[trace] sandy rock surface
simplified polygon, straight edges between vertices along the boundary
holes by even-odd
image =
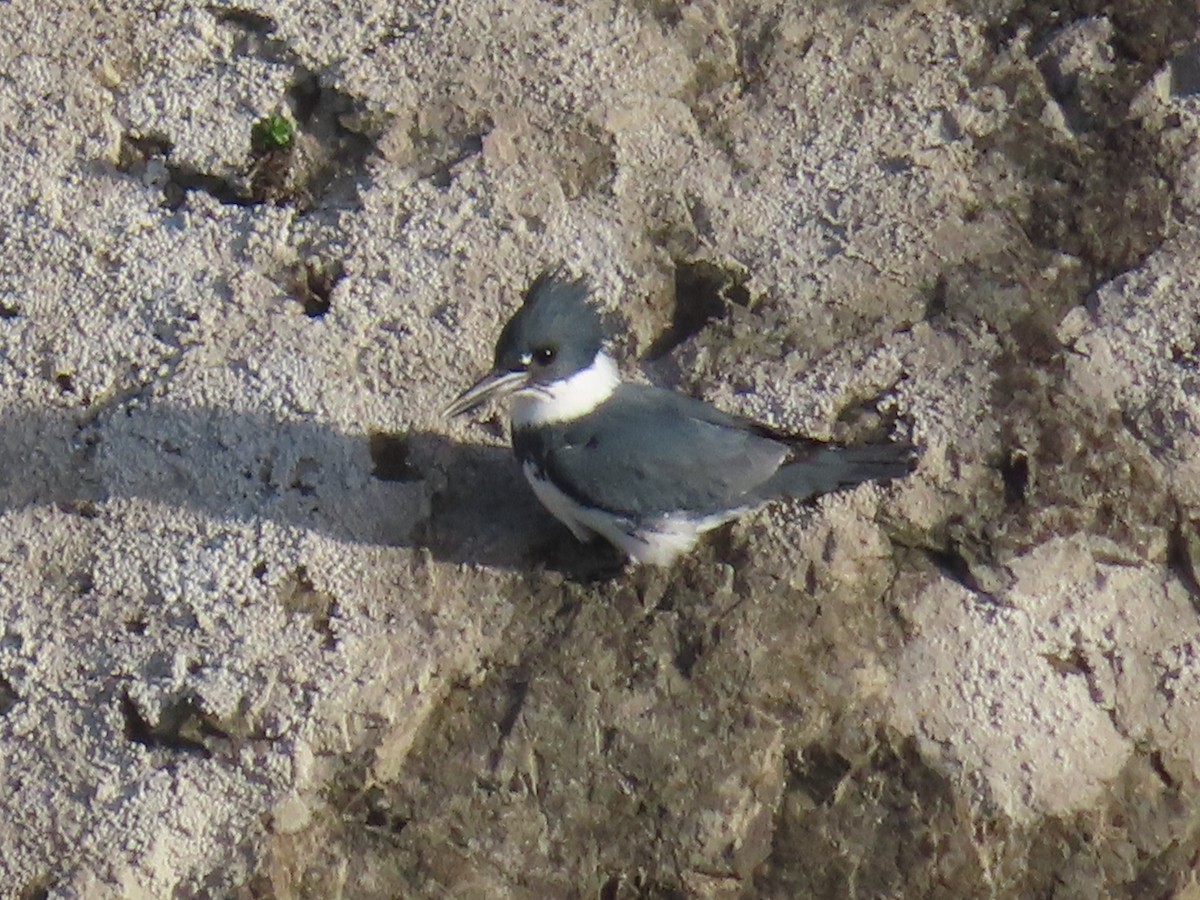
[[[377,898],[1200,897],[1200,18],[1193,3],[845,2],[252,2],[0,6],[0,157],[0,797],[0,897]],[[717,533],[674,570],[615,570],[601,549],[580,546],[535,503],[510,455],[500,410],[443,422],[438,410],[489,364],[496,333],[532,277],[557,260],[592,277],[625,371],[824,440],[914,439],[924,455],[912,477],[799,507],[775,506]],[[264,146],[254,126],[274,115],[296,124],[290,146]]]

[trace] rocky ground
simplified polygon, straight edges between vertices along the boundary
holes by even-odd
[[[0,894],[13,897],[548,898],[1200,897],[1200,14],[1190,0],[1067,3],[654,0],[125,4],[1,7],[0,183]],[[601,550],[579,546],[537,506],[510,457],[500,410],[446,423],[438,410],[489,365],[494,337],[533,275],[557,260],[592,276],[625,371],[822,439],[913,438],[925,452],[915,475],[801,507],[772,507],[716,534],[675,570],[615,570]]]

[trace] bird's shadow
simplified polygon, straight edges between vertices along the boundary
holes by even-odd
[[[281,527],[312,531],[344,543],[425,548],[436,560],[515,570],[553,568],[578,581],[606,578],[620,570],[621,562],[606,545],[581,545],[536,502],[507,446],[460,443],[434,431],[347,432],[316,421],[281,420],[264,413],[155,404],[101,412],[9,409],[0,411],[0,513],[46,505],[89,518],[111,514],[105,502],[124,497],[192,511],[213,519],[240,523],[271,522]]]

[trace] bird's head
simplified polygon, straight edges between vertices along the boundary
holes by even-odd
[[[556,389],[597,365],[612,366],[611,361],[602,353],[603,331],[600,317],[590,301],[590,286],[585,278],[572,279],[559,267],[541,274],[526,292],[523,304],[504,326],[496,345],[492,370],[448,405],[444,414],[453,416],[468,412],[490,399],[498,399],[515,394],[546,400],[553,399]]]

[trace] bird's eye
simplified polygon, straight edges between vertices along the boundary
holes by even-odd
[[[545,346],[535,349],[533,356],[534,361],[540,365],[545,366],[553,362],[556,356],[556,350],[552,347]]]

